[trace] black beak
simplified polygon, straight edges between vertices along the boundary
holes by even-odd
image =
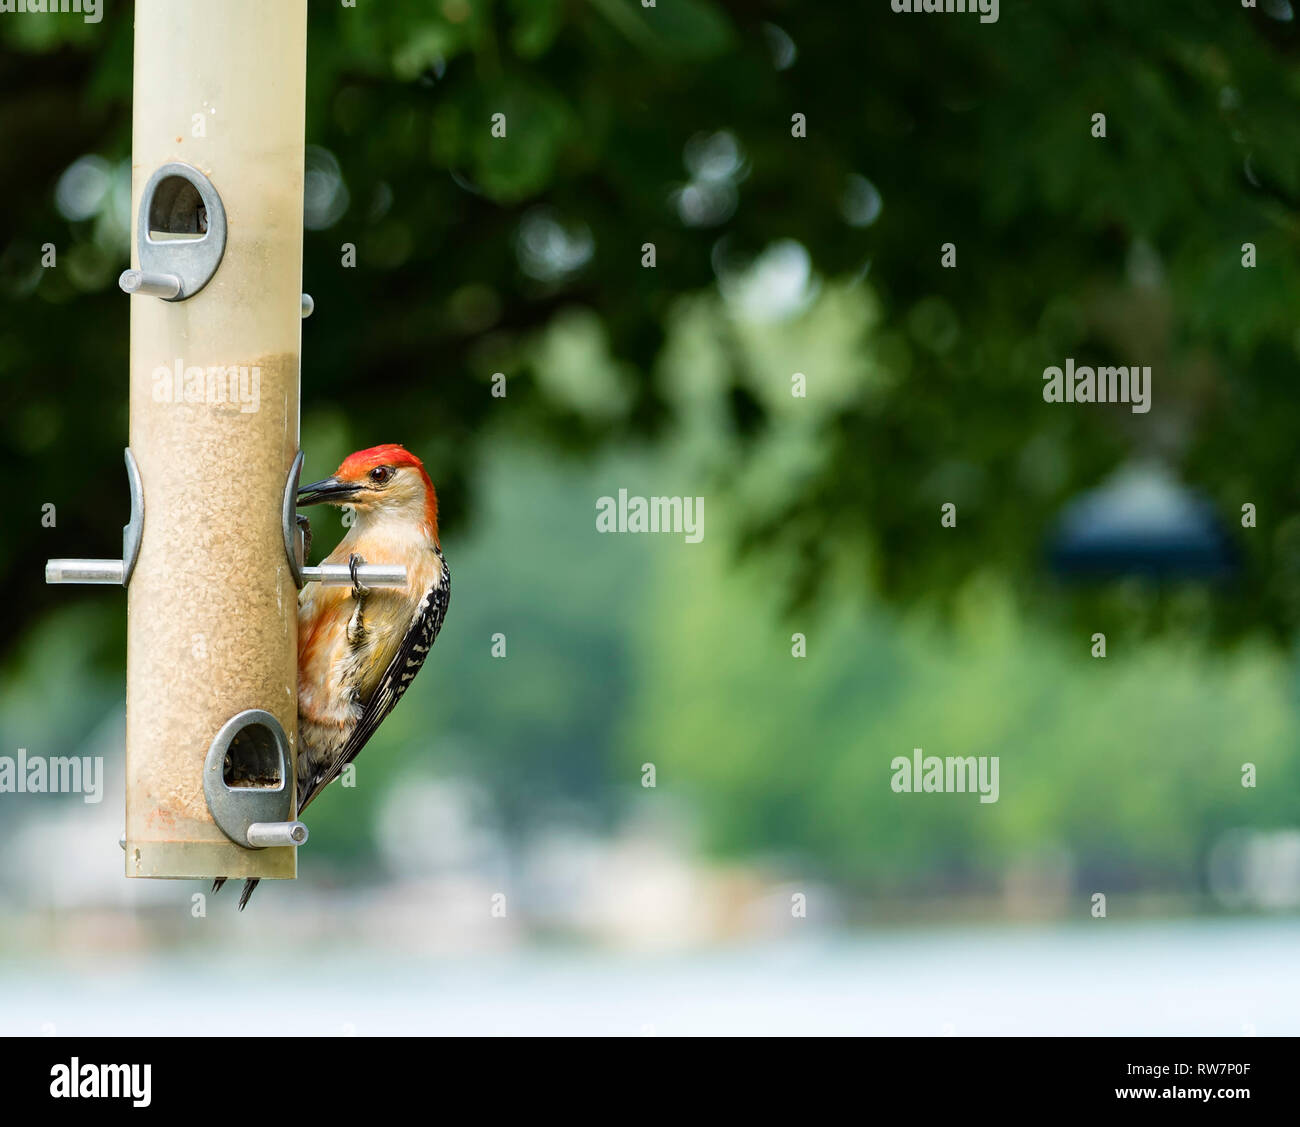
[[[343,482],[334,477],[330,477],[317,482],[299,487],[297,495],[297,506],[302,507],[323,503],[344,504],[360,492],[360,486],[356,483]]]

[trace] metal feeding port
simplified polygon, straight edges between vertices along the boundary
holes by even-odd
[[[204,770],[204,793],[214,822],[234,843],[250,848],[302,845],[308,839],[308,828],[298,820],[288,820],[292,809],[292,788],[289,778],[290,755],[287,737],[281,724],[270,712],[251,708],[235,715],[220,728],[207,753]]]
[[[226,213],[220,196],[211,181],[194,167],[173,160],[160,166],[150,177],[140,199],[136,240],[138,269],[127,269],[119,278],[120,289],[130,294],[151,295],[171,302],[185,300],[202,290],[214,275],[224,256],[227,238]]]

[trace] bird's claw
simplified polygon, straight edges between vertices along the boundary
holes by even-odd
[[[296,514],[296,524],[302,535],[303,549],[303,562],[305,563],[310,555],[312,544],[312,532],[310,520],[305,514]]]
[[[358,578],[358,568],[366,563],[364,558],[353,552],[349,557],[349,572],[353,583],[352,592],[354,597],[359,601],[367,595],[370,589],[361,583]]]

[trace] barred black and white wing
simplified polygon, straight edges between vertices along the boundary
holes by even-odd
[[[441,629],[449,603],[450,575],[446,561],[439,555],[441,570],[439,582],[431,587],[419,604],[398,650],[386,669],[350,736],[333,760],[321,766],[307,781],[298,798],[300,813],[316,795],[338,775],[344,766],[353,761],[404,694],[423,664]]]

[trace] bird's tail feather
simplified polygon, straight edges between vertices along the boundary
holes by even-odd
[[[253,892],[259,883],[259,879],[247,879],[238,902],[238,909],[242,911],[246,907]],[[212,893],[217,893],[229,878],[219,877],[213,880]]]

